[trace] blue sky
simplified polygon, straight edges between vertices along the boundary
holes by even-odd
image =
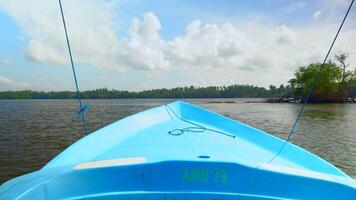
[[[298,66],[321,60],[350,1],[346,0],[315,1],[265,0],[238,1],[232,0],[198,0],[194,1],[184,0],[153,0],[149,1],[137,0],[108,1],[100,0],[62,0],[67,21],[70,38],[81,89],[89,89],[105,87],[126,90],[141,90],[155,88],[191,85],[199,86],[241,84],[252,84],[262,86],[285,84],[292,76]],[[57,0],[14,0],[10,1],[0,0],[0,90],[74,90],[74,87]],[[354,67],[356,62],[356,25],[350,21],[356,18],[354,7],[333,53],[343,51],[350,53],[349,61]]]

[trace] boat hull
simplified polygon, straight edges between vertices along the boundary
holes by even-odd
[[[347,178],[330,177],[320,174],[301,175],[297,173],[292,174],[260,168],[260,169],[233,163],[202,161],[165,161],[160,163],[137,164],[118,166],[110,166],[90,168],[60,170],[56,172],[51,172],[51,177],[43,177],[40,173],[31,175],[35,178],[19,187],[16,181],[5,190],[0,194],[9,199],[16,199],[18,194],[22,192],[21,199],[137,199],[353,199],[355,195],[355,188],[347,185]],[[28,188],[32,188],[31,192],[26,192]],[[12,197],[8,192],[14,192]]]
[[[40,170],[11,180],[0,187],[0,199],[158,199],[356,199],[356,181],[326,161],[301,148],[275,137],[260,130],[184,102],[176,102],[147,110],[114,123],[87,136],[72,145],[56,157]]]

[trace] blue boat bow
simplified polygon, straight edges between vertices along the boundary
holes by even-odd
[[[315,155],[288,142],[281,152],[275,157],[280,150],[285,141],[255,128],[187,103],[180,101],[172,103],[149,109],[113,123],[86,136],[69,147],[38,171],[11,180],[0,186],[0,199],[157,199],[356,199],[356,181],[331,164]]]

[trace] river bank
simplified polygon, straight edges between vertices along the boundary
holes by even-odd
[[[329,99],[321,98],[310,98],[308,101],[308,103],[356,103],[356,99],[354,98],[327,98]],[[265,100],[264,103],[304,103],[304,99],[300,98],[269,98]]]
[[[252,99],[253,100],[250,99],[242,103],[294,103],[297,104],[305,102],[300,98],[256,98],[256,100]],[[356,103],[356,99],[346,98],[348,99],[322,99],[312,98],[314,99],[309,99],[308,103],[336,103],[340,104],[347,103]],[[209,101],[206,103],[212,103],[210,104],[219,103],[226,103],[231,104],[236,103],[240,103],[242,102],[239,102],[231,100],[212,100],[214,101]]]

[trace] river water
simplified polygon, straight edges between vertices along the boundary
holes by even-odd
[[[0,100],[0,183],[17,176],[39,169],[52,158],[68,146],[82,137],[83,133],[81,122],[75,113],[78,108],[77,100]],[[356,104],[315,104],[307,106],[298,126],[292,142],[310,151],[327,160],[355,178],[356,174]],[[252,99],[184,99],[187,101],[231,118],[248,124],[282,138],[286,137],[300,105],[292,104],[244,103]],[[130,115],[154,106],[175,101],[171,99],[133,99],[128,100],[84,100],[91,106],[87,114],[90,132]],[[220,103],[226,101],[233,101],[236,103]]]

